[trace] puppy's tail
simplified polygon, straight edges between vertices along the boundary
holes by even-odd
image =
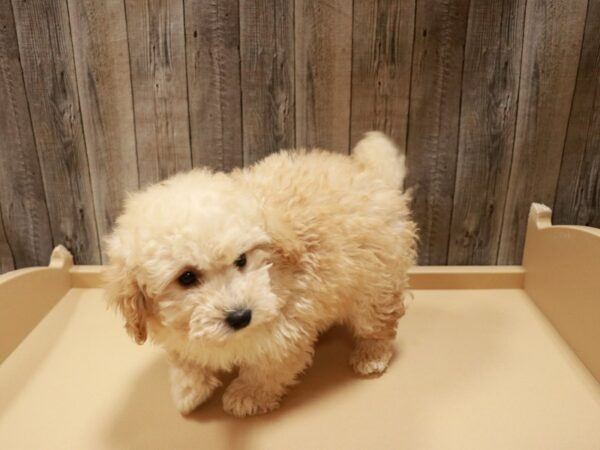
[[[357,143],[353,150],[353,156],[356,161],[367,169],[375,173],[387,182],[396,187],[403,188],[404,180],[406,174],[405,161],[405,157],[394,144],[385,134],[375,131],[370,131]]]

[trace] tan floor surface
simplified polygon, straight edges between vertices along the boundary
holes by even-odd
[[[161,351],[148,344],[139,348],[128,339],[117,316],[106,310],[99,289],[72,289],[0,367],[0,449],[199,449],[216,450],[277,449],[557,449],[600,450],[600,387],[521,290],[416,291],[407,315],[401,322],[396,355],[388,372],[379,379],[358,379],[346,365],[350,345],[346,334],[332,331],[321,338],[314,364],[276,413],[247,419],[233,419],[220,410],[220,392],[188,418],[180,417],[169,399],[166,362]]]

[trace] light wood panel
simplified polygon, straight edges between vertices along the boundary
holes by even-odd
[[[460,110],[460,98],[465,37],[466,33],[469,1],[425,0],[417,3],[414,47],[413,54],[407,154],[408,174],[406,185],[415,188],[413,207],[414,215],[420,230],[419,264],[446,264],[448,250],[456,167]]]
[[[412,54],[415,22],[415,1],[390,2],[386,0],[354,2],[353,20],[352,77],[351,147],[355,144],[367,130],[381,130],[390,136],[400,147],[405,148],[407,134]]]
[[[79,104],[69,19],[66,0],[32,0],[25,2],[14,0],[13,5],[25,85],[45,190],[53,241],[65,245],[75,256],[76,262],[100,263],[100,250],[86,149]]]
[[[285,148],[293,148],[295,144],[294,47],[294,3],[287,0],[240,0],[241,85],[243,112],[243,144],[244,164],[248,165],[272,153]]]
[[[322,147],[336,152],[349,153],[350,120],[352,21],[352,2],[347,0],[320,1],[316,0],[295,0],[295,9],[296,135],[296,145],[303,147]]]
[[[47,263],[53,243],[39,162],[25,90],[20,62],[17,38],[11,3],[3,0],[0,4],[0,103],[1,107],[0,122],[0,205],[6,239],[10,245],[16,266],[43,265]]]
[[[499,264],[512,263],[521,260],[529,205],[534,201],[553,206],[557,185],[580,52],[587,6],[587,0],[527,0],[521,76],[515,143],[503,220],[498,259]]]
[[[68,246],[79,264],[101,262],[101,238],[109,232],[126,193],[190,168],[206,166],[226,171],[257,161],[281,148],[317,146],[346,154],[365,131],[376,128],[389,134],[407,152],[407,187],[414,189],[414,215],[420,229],[420,264],[520,264],[526,216],[532,200],[554,206],[556,222],[600,226],[600,0],[404,0],[400,2],[345,0],[110,0],[7,0],[0,5],[0,222],[0,270],[45,263],[54,243]]]
[[[463,73],[460,128],[456,180],[453,203],[448,256],[448,263],[453,265],[492,264],[496,263],[514,141],[521,61],[525,0],[505,0],[494,2],[483,0],[471,0]]]
[[[554,211],[555,222],[565,224],[576,223],[600,228],[600,0],[590,0],[587,17],[581,58],[564,150]]]
[[[239,36],[239,7],[238,0],[185,0],[185,25],[191,137],[193,166],[207,166],[221,170],[226,170],[243,165],[241,110]]]
[[[69,0],[68,5],[72,32],[75,62],[85,137],[95,204],[97,225],[100,236],[107,235],[120,210],[125,193],[139,188],[131,88],[124,5],[120,1],[99,2],[92,0]]]
[[[183,0],[126,0],[127,31],[129,47],[137,148],[137,158],[140,182],[142,186],[161,180],[180,171],[189,170],[191,166],[190,133],[188,117],[186,62],[183,5]]]

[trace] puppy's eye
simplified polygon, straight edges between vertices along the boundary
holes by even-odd
[[[192,271],[187,270],[179,276],[177,281],[181,286],[188,287],[197,283],[198,281],[198,276],[199,275]]]
[[[247,259],[245,253],[243,253],[234,261],[234,265],[239,268],[243,268],[246,264],[247,263]]]

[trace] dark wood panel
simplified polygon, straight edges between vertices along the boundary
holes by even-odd
[[[296,112],[296,145],[309,147],[318,146],[332,151],[345,153],[349,153],[352,35],[352,2],[345,0],[322,1],[314,0],[296,0],[295,4]]]
[[[553,219],[555,223],[570,224],[574,223],[596,227],[600,227],[600,0],[590,0],[587,17],[581,57],[561,168]]]
[[[126,0],[127,28],[131,68],[138,164],[140,184],[144,185],[161,180],[179,171],[191,169],[190,135],[188,118],[187,87],[183,5],[183,0]]]
[[[124,5],[120,2],[99,2],[92,0],[69,0],[69,9],[81,110],[93,189],[98,230],[102,236],[108,233],[121,208],[125,192],[135,190],[139,187],[136,155],[132,100]]]
[[[528,211],[532,202],[540,202],[552,206],[554,202],[567,126],[579,59],[587,6],[587,0],[557,0],[550,2],[543,0],[527,0],[522,65],[515,144],[503,221],[498,260],[499,264],[517,264],[521,261]]]
[[[359,140],[366,131],[373,130],[383,131],[393,138],[398,145],[405,149],[408,123],[410,84],[415,18],[415,1],[390,2],[385,0],[375,1],[355,1],[353,15],[351,132],[351,148]]]
[[[294,60],[294,3],[287,0],[268,1],[264,0],[241,0],[240,5],[241,86],[242,96],[244,164],[249,165],[269,154],[284,148],[293,148],[295,143]]]
[[[189,101],[191,134],[192,158],[194,166],[207,166],[225,171],[243,164],[241,110],[239,33],[239,7],[238,0],[185,0],[185,23]]]
[[[415,188],[413,207],[414,216],[420,229],[419,264],[445,264],[447,259],[456,167],[464,48],[468,11],[468,0],[449,1],[445,0],[425,0],[417,3],[412,75],[407,152],[408,175],[406,185]]]
[[[505,0],[494,2],[483,0],[471,0],[464,61],[458,158],[449,245],[448,264],[455,265],[484,264],[488,265],[496,263],[514,141],[522,47],[524,16],[526,0]]]
[[[6,239],[10,245],[16,266],[46,265],[53,245],[42,179],[21,69],[17,39],[11,3],[3,0],[0,4],[0,103],[2,110],[0,118],[0,205]]]
[[[54,243],[66,246],[74,255],[76,262],[100,263],[100,252],[87,157],[80,113],[69,21],[66,0],[32,0],[25,2],[14,0],[13,5],[25,84],[44,183]]]
[[[1,214],[2,208],[0,208],[0,274],[7,272],[11,270],[15,269],[15,264],[11,249],[6,237],[2,216]]]

